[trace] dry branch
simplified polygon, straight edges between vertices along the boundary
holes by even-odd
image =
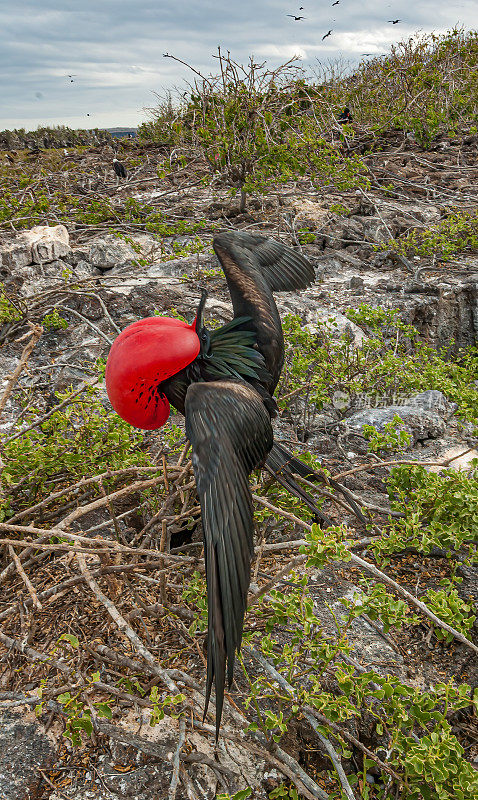
[[[110,599],[104,595],[88,569],[84,555],[77,554],[77,559],[80,570],[92,592],[99,602],[102,603],[120,630],[130,641],[147,663],[155,668],[156,673],[171,692],[179,693],[178,687],[165,671],[158,666],[153,656],[124,618]]]
[[[16,649],[15,650],[31,660],[43,662],[57,669],[66,675],[71,675],[71,671],[69,667],[63,663],[52,658],[51,656],[43,654],[21,642],[5,634],[4,632],[0,631],[0,642],[8,648]]]
[[[304,710],[304,715],[315,732],[317,736],[326,750],[335,768],[344,793],[349,800],[356,800],[342,766],[340,758],[330,741],[319,731],[317,722],[308,711]],[[285,689],[292,698],[294,698],[294,692],[293,688],[273,666],[258,652],[253,647],[247,648],[254,658],[262,667],[281,687]]]
[[[42,611],[42,606],[37,596],[35,589],[32,584],[25,572],[18,557],[11,546],[9,544],[9,552],[12,559],[15,567],[22,580],[27,588],[32,600],[33,604],[37,610]]]
[[[34,348],[41,337],[43,332],[43,327],[29,323],[30,331],[17,341],[21,341],[27,337],[31,337],[23,350],[18,363],[12,375],[7,376],[7,383],[0,401],[0,414],[1,414],[16,383],[20,375],[29,359]]]

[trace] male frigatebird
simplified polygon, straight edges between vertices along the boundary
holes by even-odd
[[[125,166],[115,157],[113,160],[113,168],[118,179],[127,179],[127,172]],[[89,116],[89,114],[86,115]]]
[[[345,107],[343,111],[337,119],[337,122],[342,125],[347,124],[353,121],[353,117],[349,108]]]
[[[170,403],[185,416],[186,432],[192,447],[192,460],[202,515],[208,603],[208,626],[206,711],[214,681],[216,697],[216,737],[219,733],[227,666],[227,684],[232,685],[235,655],[241,643],[253,551],[253,507],[248,477],[255,468],[263,466],[283,485],[303,500],[320,521],[331,523],[294,479],[293,475],[325,480],[273,440],[271,420],[278,410],[273,396],[284,363],[284,343],[281,322],[272,292],[304,289],[314,281],[314,268],[302,255],[279,242],[246,232],[228,231],[215,236],[213,246],[224,271],[232,301],[234,318],[219,329],[208,331],[203,320],[207,292],[203,290],[196,317],[192,324],[166,317],[151,317],[132,323],[115,340],[107,360],[106,385],[109,398],[116,412],[130,424],[143,429],[156,429],[165,424],[170,412]]]

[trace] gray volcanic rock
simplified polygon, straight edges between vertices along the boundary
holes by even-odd
[[[2,277],[7,287],[14,287],[21,290],[24,295],[28,296],[33,294],[42,288],[41,280],[45,278],[60,278],[62,269],[65,265],[61,259],[70,255],[69,235],[65,225],[55,226],[37,226],[20,234],[10,245],[6,245],[0,248],[0,261]]]
[[[34,797],[41,778],[37,768],[48,769],[54,762],[56,758],[56,752],[49,737],[44,733],[33,712],[22,709],[0,710],[0,799],[5,800],[27,800]]]
[[[25,243],[19,242],[15,242],[9,246],[2,247],[0,253],[0,261],[3,267],[13,272],[23,268],[31,263],[31,249],[25,246]]]
[[[453,414],[457,407],[455,403],[450,403],[442,393],[436,390],[428,390],[408,399],[404,403],[378,408],[368,408],[357,412],[344,420],[342,424],[348,434],[361,434],[364,425],[370,425],[381,431],[398,415],[403,422],[399,429],[405,431],[411,436],[411,446],[418,441],[437,438],[445,434],[448,420]]]
[[[120,724],[113,725],[103,720],[97,720],[98,730],[109,738],[109,755],[100,756],[97,770],[85,773],[73,773],[71,784],[62,789],[61,798],[67,797],[73,800],[115,800],[120,797],[142,800],[165,800],[170,789],[174,758],[178,743],[178,721],[166,716],[153,727],[149,726],[150,714],[130,712],[123,716]],[[188,743],[192,752],[182,754],[181,765],[188,773],[190,784],[196,793],[192,794],[181,782],[177,788],[176,800],[187,800],[191,797],[210,798],[215,797],[219,789],[232,794],[247,785],[260,791],[266,766],[263,760],[256,757],[239,743],[228,742],[227,749],[222,745],[216,752],[214,745],[196,732],[188,734]],[[121,764],[134,764],[134,769],[125,772],[120,769]],[[51,800],[59,800],[60,794],[51,794]]]
[[[88,260],[92,265],[103,272],[113,269],[115,267],[131,267],[138,255],[131,245],[123,240],[118,238],[113,235],[109,235],[101,239],[97,239],[92,242],[89,249],[89,255]]]
[[[69,235],[66,227],[62,224],[55,226],[36,226],[30,230],[22,232],[21,237],[25,244],[31,248],[31,256],[32,262],[38,264],[47,263],[59,260],[69,253],[71,249],[69,243]]]
[[[15,269],[7,270],[7,274],[4,278],[4,282],[7,289],[14,289],[21,295],[26,298],[36,294],[42,290],[49,289],[54,285],[60,283],[67,270],[71,271],[69,265],[62,260],[58,260],[50,262],[21,264],[21,266],[17,265]],[[89,277],[89,273],[81,270],[78,273],[78,278]]]

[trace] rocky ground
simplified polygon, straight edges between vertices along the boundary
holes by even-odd
[[[180,167],[165,179],[152,179],[160,152],[145,148],[143,164],[118,188],[108,175],[110,152],[71,157],[94,161],[98,183],[84,191],[116,198],[148,199],[169,223],[204,220],[203,231],[159,237],[133,224],[53,225],[17,233],[6,228],[1,233],[1,280],[19,315],[0,327],[2,392],[8,387],[26,343],[27,323],[38,324],[54,309],[68,322],[67,328],[44,329],[2,410],[0,432],[8,442],[25,412],[25,400],[45,415],[56,405],[55,393],[96,381],[96,359],[105,358],[116,333],[137,318],[173,309],[192,320],[201,285],[209,288],[206,316],[218,323],[230,319],[231,310],[226,285],[210,246],[213,228],[232,226],[279,238],[302,249],[316,267],[317,283],[301,294],[283,293],[276,298],[282,316],[293,312],[312,333],[319,322],[327,319],[338,337],[346,330],[355,347],[369,334],[344,315],[361,304],[399,310],[403,321],[416,327],[423,339],[451,356],[478,343],[478,258],[476,253],[464,253],[445,264],[430,257],[406,259],[376,245],[409,230],[437,223],[449,207],[477,210],[478,137],[438,141],[432,150],[422,151],[415,142],[398,133],[383,141],[380,151],[368,152],[366,136],[358,141],[370,170],[372,189],[341,193],[330,187],[317,192],[305,181],[285,186],[263,198],[251,198],[246,214],[238,214],[225,186],[204,186]],[[25,702],[25,696],[38,694],[38,658],[22,649],[45,652],[52,636],[43,637],[67,611],[70,622],[81,618],[78,602],[91,602],[91,595],[75,587],[76,596],[57,588],[54,603],[39,609],[19,572],[10,566],[12,557],[5,544],[2,580],[5,591],[0,607],[6,638],[0,640],[0,796],[8,800],[115,797],[170,798],[181,723],[167,716],[154,729],[145,724],[150,710],[123,698],[122,719],[98,722],[94,736],[83,749],[71,749],[62,738],[62,722],[53,695],[39,720]],[[381,430],[398,412],[412,441],[402,459],[465,469],[478,454],[471,427],[455,418],[456,406],[442,392],[431,390],[371,403],[369,398],[338,397],[319,413],[302,416],[300,407],[277,422],[276,436],[319,455],[332,474],[351,473],[343,483],[370,508],[389,509],[382,472],[353,470],[370,460],[361,427],[369,423]],[[379,624],[359,617],[350,632],[354,655],[363,667],[389,671],[423,688],[451,674],[473,683],[478,673],[464,644],[431,643],[428,628],[414,628],[399,637],[385,633]],[[279,783],[280,763],[268,762],[253,747],[232,739],[221,741],[216,762],[212,738],[191,732],[181,753],[181,778],[176,798],[212,797],[215,793],[251,785],[259,799]],[[337,609],[340,597],[353,597],[361,571],[339,564],[308,575],[316,610],[325,630],[333,630],[333,619],[322,600]],[[447,559],[405,553],[393,559],[392,578],[417,595],[449,573]],[[33,562],[27,572],[38,593],[76,574],[64,553],[47,581],[48,564]],[[280,745],[298,764],[310,766],[314,739],[305,723]],[[98,529],[102,537],[114,537],[116,523],[106,505],[72,522],[70,532]],[[255,578],[254,591],[295,555],[292,547],[262,552],[262,566]],[[99,664],[98,646],[116,647],[102,606],[94,605],[97,624],[87,629]],[[462,596],[478,601],[478,575],[469,567],[463,567]],[[121,587],[108,586],[113,598],[129,621],[134,618],[135,600],[121,602]],[[268,546],[302,537],[279,525],[269,534]],[[200,684],[203,679],[202,651],[191,653],[188,670]],[[75,506],[74,499],[67,508],[55,507],[48,524],[58,525]],[[120,523],[127,541],[133,541],[131,526],[148,524],[144,518]],[[35,513],[25,521],[45,530],[48,520]],[[151,580],[144,603],[158,602]],[[159,443],[153,436],[146,441],[155,459]],[[332,503],[324,507],[339,522],[342,515]],[[315,756],[318,773],[328,765],[322,754]],[[383,185],[394,185],[393,197],[385,196]],[[187,252],[198,238],[203,246],[194,253]],[[124,503],[116,508],[118,515],[132,511]],[[367,535],[354,521],[358,540]],[[238,678],[237,704],[245,687]],[[145,633],[151,647],[151,623]],[[199,695],[192,702],[201,707]]]

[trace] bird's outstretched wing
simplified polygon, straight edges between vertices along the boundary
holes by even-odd
[[[194,383],[188,388],[185,407],[186,432],[192,446],[192,459],[202,514],[208,602],[208,644],[207,659],[206,714],[212,686],[214,681],[216,700],[216,737],[218,737],[222,711],[227,664],[228,686],[232,683],[236,649],[240,647],[250,579],[250,565],[253,552],[253,508],[248,478],[252,470],[263,462],[274,442],[270,418],[259,395],[248,384],[232,380],[214,382]]]
[[[243,272],[249,273],[259,271],[271,291],[288,291],[304,289],[315,281],[315,273],[314,269],[308,260],[298,252],[278,241],[255,234],[239,231],[226,231],[215,236],[213,242],[214,249],[220,260],[227,279],[232,269],[226,258],[225,262],[221,253],[227,254]]]
[[[264,357],[267,369],[271,376],[271,384],[267,387],[272,395],[283,367],[284,347],[281,322],[272,292],[304,289],[314,282],[315,276],[314,268],[306,258],[291,248],[277,241],[255,234],[238,231],[227,231],[214,236],[213,247],[220,261],[225,274],[232,301],[235,317],[250,317],[248,327],[256,333],[258,349]]]

